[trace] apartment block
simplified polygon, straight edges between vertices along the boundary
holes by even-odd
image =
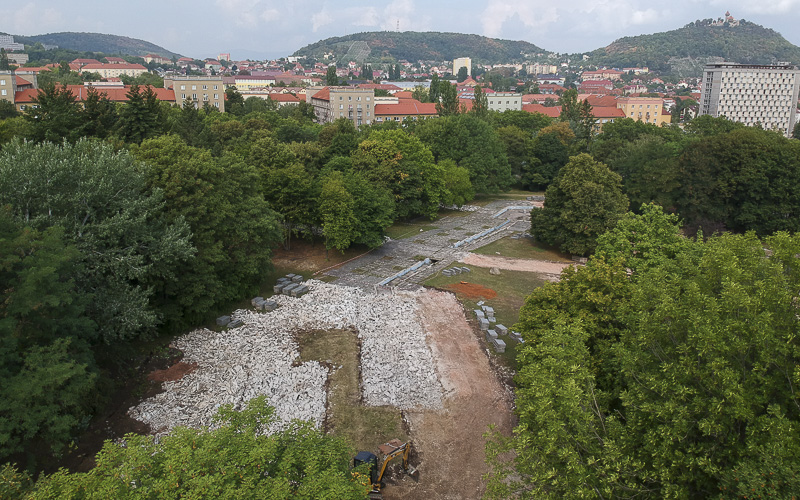
[[[699,115],[722,116],[749,126],[759,125],[766,129],[780,130],[784,135],[789,136],[795,124],[798,95],[800,88],[800,72],[796,67],[789,65],[751,65],[726,62],[706,65],[702,80],[701,101]]]
[[[471,58],[467,57],[460,58],[454,59],[453,64],[453,75],[457,75],[460,68],[465,66],[467,70],[467,75],[471,77],[471,69],[472,65],[471,62]]]
[[[665,112],[662,98],[652,97],[626,97],[617,99],[617,107],[623,111],[626,117],[637,121],[641,121],[659,126],[665,123],[671,123],[671,115]]]
[[[318,124],[330,123],[340,118],[350,119],[356,127],[364,124],[369,125],[374,121],[375,115],[375,98],[373,89],[364,89],[342,86],[334,87],[323,87],[317,93],[307,88],[306,95],[307,102],[312,105]]]
[[[221,112],[225,112],[225,90],[223,84],[223,80],[221,76],[190,76],[188,77],[173,77],[165,78],[164,83],[164,87],[174,90],[176,103],[183,108],[188,98],[194,105],[197,109],[207,104],[216,108]]]
[[[522,110],[522,94],[509,92],[497,92],[493,93],[487,93],[486,95],[488,102],[488,110],[495,111],[501,112],[509,110]]]
[[[0,99],[15,103],[16,85],[16,79],[14,73],[9,70],[0,70]]]
[[[118,78],[122,75],[130,76],[135,78],[144,73],[147,72],[147,68],[139,64],[130,64],[132,63],[120,64],[89,63],[81,66],[79,70],[81,72],[98,73],[103,78]]]

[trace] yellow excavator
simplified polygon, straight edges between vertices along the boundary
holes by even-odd
[[[354,468],[364,464],[368,464],[370,472],[370,480],[372,487],[368,498],[376,500],[382,498],[381,489],[384,485],[382,479],[389,463],[395,458],[402,457],[402,466],[405,473],[412,477],[418,476],[418,472],[414,467],[409,464],[409,457],[412,445],[410,441],[404,443],[397,439],[394,439],[378,447],[381,457],[379,465],[379,459],[377,455],[367,451],[362,451],[357,454],[354,459]]]

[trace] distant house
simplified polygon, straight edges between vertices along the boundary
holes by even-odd
[[[312,105],[317,123],[331,123],[340,118],[345,118],[352,121],[357,128],[363,124],[370,125],[375,119],[375,111],[374,106],[375,102],[374,89],[360,89],[355,87],[341,86],[335,87],[324,87],[316,92],[307,88],[306,96],[307,102]]]
[[[149,64],[149,63],[154,62],[157,64],[171,64],[171,60],[169,58],[165,58],[159,55],[148,54],[143,57],[145,62]]]
[[[299,105],[300,99],[293,95],[288,93],[272,93],[268,95],[268,99],[272,100],[272,101],[277,103],[279,107],[290,105]]]
[[[537,76],[537,81],[540,87],[544,84],[552,84],[562,86],[565,84],[565,77],[555,74],[543,74]]]
[[[559,95],[567,90],[566,88],[559,84],[553,84],[543,83],[545,84],[539,83],[539,93],[542,94],[551,94],[549,95],[557,94]]]
[[[559,118],[561,111],[561,106],[553,106],[549,107],[534,103],[533,103],[523,105],[522,110],[527,112],[534,113],[539,113],[548,116],[552,118]]]
[[[609,80],[586,80],[581,83],[578,89],[578,91],[582,93],[599,94],[607,94],[611,92],[614,88],[613,83]]]
[[[415,99],[397,99],[397,102],[385,102],[377,101],[375,105],[375,122],[379,123],[389,121],[422,120],[438,116],[435,103],[422,103]]]
[[[110,56],[105,58],[108,64],[125,64],[128,62],[123,59],[124,58],[116,57],[112,57]]]
[[[122,64],[118,63],[114,64],[92,63],[83,65],[80,69],[80,72],[98,73],[101,77],[106,78],[120,77],[120,76],[124,75],[132,77],[137,77],[143,73],[147,72],[147,68],[139,64],[126,63]]]
[[[215,71],[219,71],[222,69],[222,65],[219,61],[213,60],[207,60],[205,63],[205,69],[207,69]]]
[[[610,69],[601,69],[603,70],[591,71],[586,71],[582,73],[581,78],[583,81],[594,80],[606,80],[615,81],[620,79],[624,73],[622,71]]]
[[[72,65],[77,65],[78,69],[88,64],[101,64],[99,60],[95,59],[79,58],[72,61]]]

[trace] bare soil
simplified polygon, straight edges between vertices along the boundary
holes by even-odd
[[[168,368],[156,370],[147,375],[148,380],[155,382],[159,382],[176,381],[181,379],[186,375],[197,368],[197,363],[191,363],[177,362]]]
[[[477,332],[468,324],[462,307],[452,293],[429,289],[420,299],[420,313],[426,329],[429,333],[428,341],[445,394],[444,409],[439,411],[406,411],[405,416],[416,455],[411,461],[419,470],[417,482],[407,476],[387,484],[383,491],[385,499],[476,499],[481,497],[486,487],[482,477],[488,470],[484,457],[484,435],[491,423],[502,433],[509,436],[515,423],[509,394],[499,381],[490,364],[487,353],[480,344]]]
[[[574,264],[570,263],[563,263],[528,259],[524,259],[468,253],[462,258],[459,261],[465,264],[489,268],[494,267],[505,270],[533,272],[539,273],[547,275],[547,278],[554,281],[558,279],[563,269]]]
[[[473,300],[478,300],[482,299],[489,300],[494,298],[497,296],[497,292],[490,288],[478,284],[461,281],[461,282],[445,286],[445,288],[463,296],[468,299]]]

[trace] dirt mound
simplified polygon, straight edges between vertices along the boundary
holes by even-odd
[[[472,300],[479,299],[494,299],[498,293],[491,289],[478,284],[464,282],[448,285],[445,288]]]
[[[156,382],[163,382],[179,380],[196,369],[198,364],[194,363],[190,363],[178,362],[166,369],[156,370],[152,372],[148,375],[148,380]]]

